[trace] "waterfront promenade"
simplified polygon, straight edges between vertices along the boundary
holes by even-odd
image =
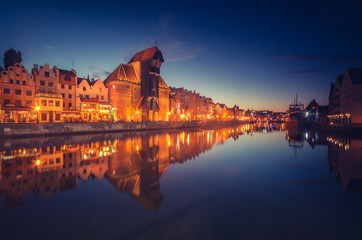
[[[43,136],[56,135],[79,134],[91,133],[114,132],[137,131],[146,130],[165,129],[188,128],[213,127],[214,126],[235,126],[247,123],[244,121],[189,121],[167,122],[163,122],[120,122],[112,123],[106,122],[84,123],[45,123],[37,124],[19,123],[15,124],[9,123],[0,124],[0,138],[19,137]]]

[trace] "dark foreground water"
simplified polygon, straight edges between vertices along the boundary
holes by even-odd
[[[0,140],[0,200],[0,239],[362,239],[362,146],[362,140],[321,136],[313,133],[297,133],[284,131],[283,126],[253,126],[245,125],[237,128],[201,130],[176,130],[169,132],[146,132],[74,136],[28,139]]]

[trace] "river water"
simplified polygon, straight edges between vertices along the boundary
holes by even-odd
[[[234,128],[197,129],[52,137],[0,140],[0,239],[198,239],[362,239],[362,140],[321,135],[310,132],[293,132],[285,130],[283,125],[245,125]]]

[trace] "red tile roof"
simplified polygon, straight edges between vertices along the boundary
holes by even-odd
[[[140,84],[140,81],[133,67],[134,66],[121,64],[105,79],[105,81],[103,82],[107,83],[111,81],[126,81],[137,84]]]
[[[130,59],[129,63],[133,62],[142,61],[153,59],[160,59],[161,62],[165,62],[164,61],[161,51],[155,46],[150,48],[149,48],[139,52],[135,54],[131,60]]]

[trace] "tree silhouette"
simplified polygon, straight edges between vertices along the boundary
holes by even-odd
[[[12,48],[5,52],[3,60],[4,60],[4,66],[6,70],[9,66],[14,66],[15,63],[19,63],[22,62],[21,52],[20,51],[16,52],[17,51]]]

